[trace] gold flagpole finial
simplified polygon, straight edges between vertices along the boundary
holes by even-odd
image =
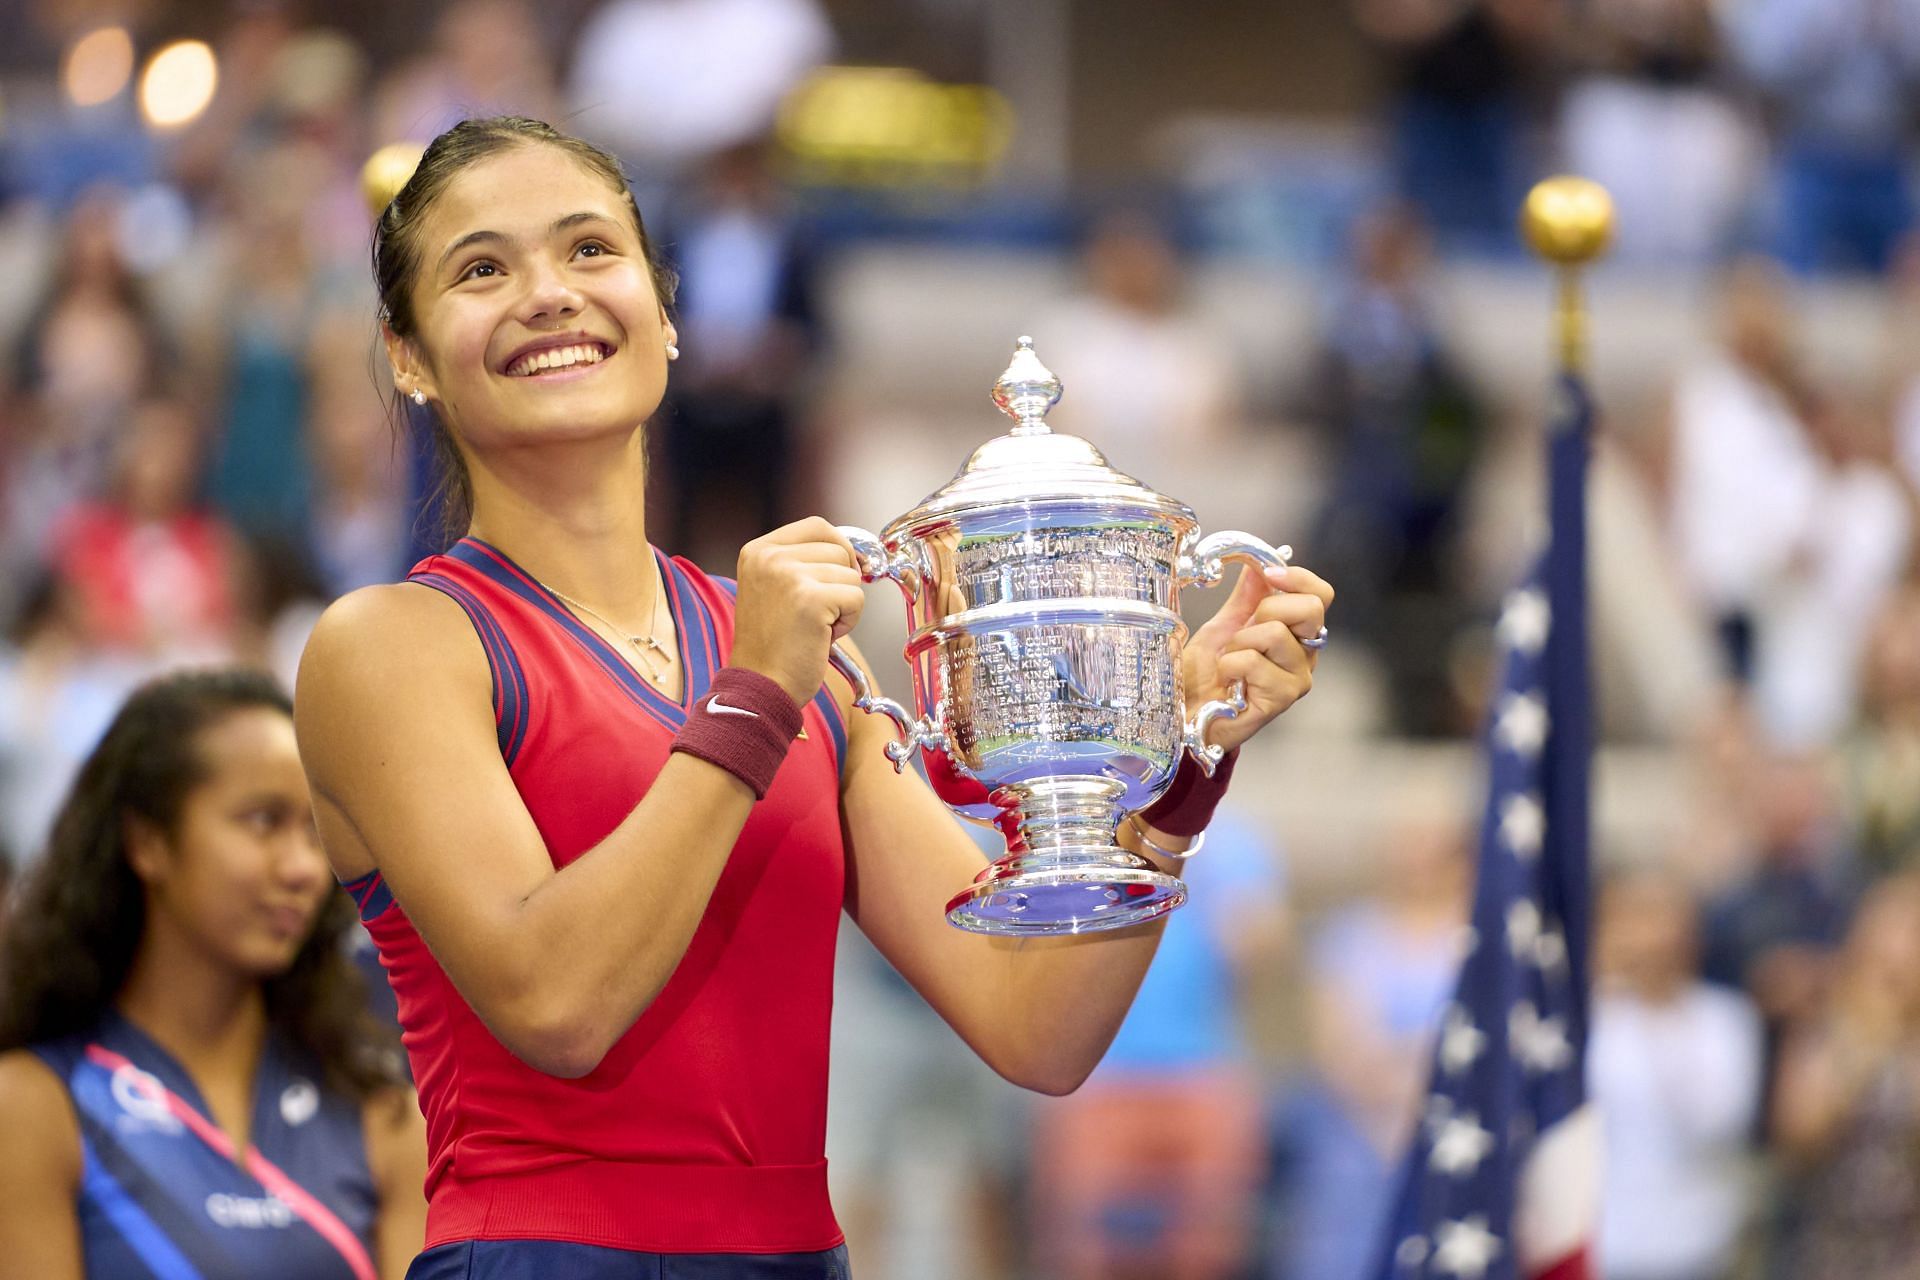
[[[1572,372],[1584,372],[1586,362],[1586,312],[1580,288],[1580,270],[1606,253],[1614,232],[1614,207],[1608,192],[1600,184],[1580,177],[1560,176],[1537,183],[1526,196],[1521,217],[1522,231],[1534,251],[1560,269],[1560,300],[1556,318],[1562,366]]]
[[[1578,177],[1562,176],[1544,180],[1533,187],[1526,198],[1521,223],[1529,243],[1539,255],[1563,267],[1578,267],[1599,258],[1610,245],[1614,227],[1614,208],[1606,188],[1590,180]]]
[[[360,174],[362,192],[370,212],[376,220],[411,177],[425,149],[416,142],[395,142],[382,147],[375,151],[364,164]]]

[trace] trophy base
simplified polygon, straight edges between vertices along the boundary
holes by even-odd
[[[977,877],[974,884],[948,902],[946,914],[950,924],[970,932],[1014,936],[1074,935],[1126,927],[1151,921],[1180,905],[1186,898],[1185,884],[1114,844],[1049,849],[1043,854],[1013,855],[995,862]]]

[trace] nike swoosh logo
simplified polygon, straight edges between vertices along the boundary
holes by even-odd
[[[706,710],[711,714],[735,715],[753,718],[759,718],[759,713],[743,708],[733,706],[723,703],[718,695],[711,697],[706,705]]]

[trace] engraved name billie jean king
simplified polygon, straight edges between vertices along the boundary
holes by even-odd
[[[1112,468],[1087,440],[1049,431],[1043,419],[1062,390],[1024,337],[992,394],[1016,427],[978,448],[953,481],[876,534],[844,526],[868,579],[892,577],[907,597],[914,710],[872,694],[859,670],[836,650],[835,665],[854,683],[859,707],[893,717],[903,736],[887,750],[898,767],[919,749],[936,794],[959,814],[1001,827],[1010,849],[947,904],[948,919],[962,929],[1001,934],[1066,934],[1124,926],[1152,919],[1185,901],[1185,885],[1115,842],[1117,825],[1162,794],[1187,751],[1210,772],[1222,753],[1205,742],[1208,724],[1245,707],[1241,689],[1187,716],[1179,658],[1188,633],[1177,606],[1181,586],[1217,584],[1228,559],[1284,568],[1290,553],[1242,533],[1218,533],[1202,539],[1192,510]]]

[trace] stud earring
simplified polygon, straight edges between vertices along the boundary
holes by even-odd
[[[416,406],[424,407],[427,402],[427,398],[423,390],[416,388],[411,392],[411,398]]]
[[[680,351],[675,343],[670,341],[665,344],[666,357],[670,361],[674,361],[678,359],[680,355]]]

